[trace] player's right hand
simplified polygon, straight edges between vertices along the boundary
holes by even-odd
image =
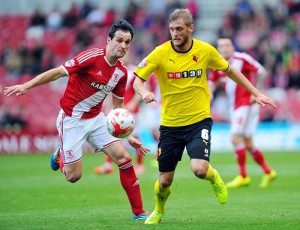
[[[157,102],[157,101],[153,93],[151,92],[149,92],[147,93],[142,96],[142,100],[146,103]]]
[[[6,96],[10,96],[16,94],[14,95],[19,96],[25,94],[28,90],[23,86],[25,85],[13,85],[15,86],[5,87],[4,91],[4,95]]]

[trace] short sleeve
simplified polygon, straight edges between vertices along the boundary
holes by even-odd
[[[156,69],[159,65],[157,59],[158,52],[157,48],[151,52],[146,58],[142,60],[134,71],[135,75],[144,80],[147,80],[150,76]]]
[[[214,71],[219,70],[224,71],[229,68],[229,63],[223,58],[213,46],[209,45],[210,49],[210,58],[208,63],[208,67],[214,70]]]

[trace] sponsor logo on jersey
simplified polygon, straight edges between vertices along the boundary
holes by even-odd
[[[75,62],[72,58],[71,60],[68,60],[65,64],[66,67],[71,67],[75,66]]]
[[[198,62],[198,58],[199,59],[197,56],[193,56],[193,60],[196,62]]]
[[[96,74],[102,76],[102,71],[101,70]]]
[[[141,61],[138,66],[140,68],[145,67],[147,65],[147,61],[145,59]]]
[[[190,78],[200,78],[202,75],[202,69],[198,69],[200,70],[192,70],[180,72],[167,72],[167,76],[169,79],[173,79]]]
[[[169,61],[170,61],[174,63],[176,62],[173,60],[173,59],[169,59]]]
[[[103,85],[98,83],[92,82],[91,85],[93,87],[103,91],[104,93],[109,94],[114,88],[114,87],[106,85]]]

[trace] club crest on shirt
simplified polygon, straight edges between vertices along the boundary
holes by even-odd
[[[75,66],[75,62],[72,58],[71,60],[68,60],[65,64],[66,67],[71,67]]]
[[[193,56],[193,60],[196,62],[198,62],[198,57],[197,56]]]
[[[138,65],[139,68],[145,67],[147,65],[147,61],[145,59],[141,61]]]
[[[118,81],[119,75],[118,74],[114,74],[113,79],[114,83],[117,83]]]

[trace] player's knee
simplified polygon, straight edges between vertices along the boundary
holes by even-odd
[[[193,171],[194,175],[197,177],[202,179],[205,178],[207,173],[207,169],[204,167],[196,167],[198,168],[194,168]]]
[[[74,174],[70,173],[72,174],[66,174],[66,178],[68,182],[73,183],[77,182],[81,177],[81,175],[79,174]]]
[[[172,183],[173,182],[173,178],[167,177],[163,178],[160,178],[160,186],[163,188],[169,187]]]

